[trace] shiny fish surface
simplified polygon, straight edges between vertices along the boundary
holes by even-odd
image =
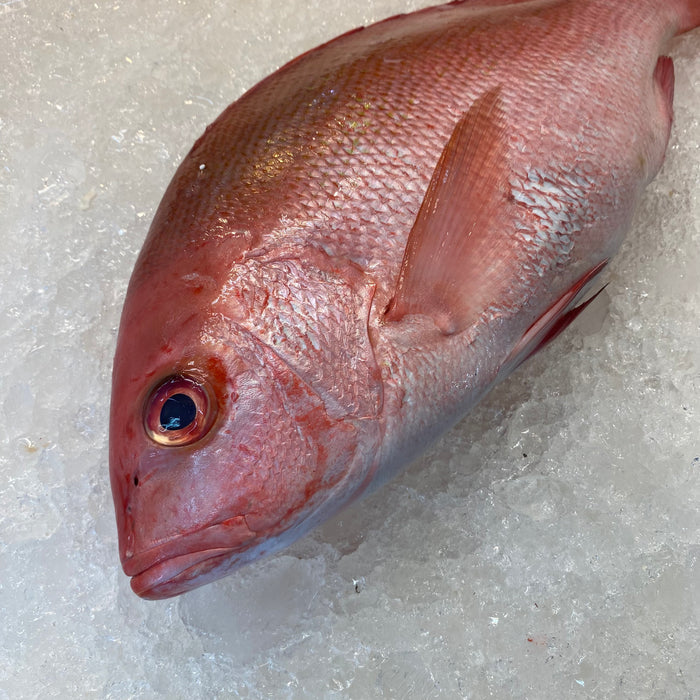
[[[673,37],[700,25],[699,0],[532,0],[517,2],[464,0],[392,18],[346,34],[291,61],[234,102],[206,129],[179,167],[160,204],[133,272],[123,311],[114,363],[110,429],[110,470],[123,568],[136,594],[152,600],[176,595],[225,575],[242,564],[282,548],[400,470],[475,405],[486,392],[568,325],[587,303],[581,301],[622,241],[642,192],[662,164],[672,122],[673,63],[665,54]]]

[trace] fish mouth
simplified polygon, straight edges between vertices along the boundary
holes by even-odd
[[[223,576],[234,566],[233,557],[241,548],[218,548],[189,553],[159,562],[131,578],[131,588],[140,597],[150,600],[160,600],[179,595]]]
[[[142,598],[154,600],[175,596],[205,584],[223,576],[236,566],[237,556],[248,549],[259,536],[248,527],[244,516],[238,516],[206,527],[194,533],[178,536],[150,548],[134,553],[127,553],[122,560],[123,570],[131,579],[132,590]]]

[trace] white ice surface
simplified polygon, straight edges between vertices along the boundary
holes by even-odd
[[[280,555],[180,598],[156,603],[138,600],[119,569],[106,454],[111,361],[125,285],[154,210],[177,164],[203,129],[235,97],[286,60],[351,27],[430,4],[414,0],[233,1],[214,2],[4,0],[0,2],[0,636],[0,700],[20,698],[538,698],[700,698],[700,32],[675,44],[677,119],[664,170],[648,190],[626,244],[611,268],[606,293],[575,327],[518,372],[402,477]]]

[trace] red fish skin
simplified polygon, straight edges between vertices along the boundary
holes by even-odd
[[[642,190],[661,166],[672,123],[672,73],[667,62],[656,68],[671,38],[700,24],[696,1],[533,0],[514,4],[457,2],[398,17],[347,34],[292,61],[230,105],[193,146],[166,191],[134,269],[122,317],[114,366],[110,430],[110,468],[122,563],[135,591],[147,599],[174,596],[228,573],[243,563],[283,547],[360,495],[388,479],[473,406],[500,378],[500,371],[529,328],[559,299],[618,249]],[[438,160],[461,118],[489,90],[497,94],[500,144],[508,185],[498,235],[502,253],[491,297],[460,332],[446,332],[432,315],[413,311],[394,320],[386,312],[395,294],[409,238]],[[167,377],[182,373],[209,387],[217,408],[213,427],[201,439],[185,446],[164,446],[151,441],[142,424],[152,391]],[[468,181],[474,198],[490,199],[489,179]],[[464,260],[466,293],[471,275],[478,281],[480,260]]]

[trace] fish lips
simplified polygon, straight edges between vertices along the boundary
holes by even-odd
[[[160,600],[179,595],[225,575],[231,569],[231,557],[237,552],[237,548],[224,549],[220,548],[186,554],[163,561],[132,577],[131,582],[131,588],[139,596],[148,600]]]
[[[142,598],[154,600],[175,596],[222,577],[235,566],[235,555],[247,550],[258,537],[247,525],[244,516],[238,516],[206,527],[194,533],[176,537],[158,545],[124,558],[122,563],[124,571],[131,579],[132,590]]]

